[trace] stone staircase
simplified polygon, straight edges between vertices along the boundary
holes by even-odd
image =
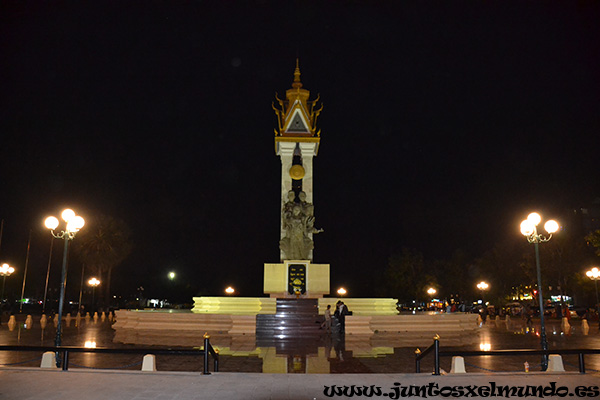
[[[257,345],[262,346],[269,346],[275,343],[277,348],[284,347],[294,347],[294,343],[303,342],[307,340],[313,339],[317,340],[324,331],[319,329],[324,317],[318,314],[318,299],[277,299],[276,310],[276,314],[260,314],[256,316],[256,335]]]

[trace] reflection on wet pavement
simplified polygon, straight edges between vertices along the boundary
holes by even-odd
[[[211,338],[211,344],[220,352],[220,372],[308,373],[415,373],[414,351],[417,347],[424,349],[432,343],[432,337],[414,334],[376,334],[372,336],[321,334],[295,339],[279,339],[275,337],[257,337],[253,335],[222,336],[216,335]],[[73,319],[65,323],[62,341],[64,346],[129,348],[134,347],[199,347],[203,344],[202,332],[192,335],[173,337],[172,333],[142,332],[133,337],[118,337],[108,321],[85,319],[78,321]],[[528,326],[521,320],[514,319],[510,322],[489,320],[474,334],[440,337],[441,350],[471,350],[540,349],[539,325]],[[584,334],[580,320],[571,320],[571,331],[566,335],[559,320],[549,320],[546,327],[550,349],[600,348],[600,337],[597,323],[591,324],[588,335]],[[5,322],[0,327],[0,345],[53,345],[56,327],[50,321],[43,330],[38,317],[33,317],[33,323],[25,324],[25,316],[21,316],[11,331]],[[506,372],[524,371],[524,362],[528,362],[532,371],[539,370],[540,359],[535,356],[482,356],[478,357],[467,357],[465,361],[467,372],[501,371]],[[140,369],[142,355],[90,354],[83,353],[71,355],[71,367]],[[200,357],[188,356],[157,356],[157,369],[177,371],[202,371],[202,361]],[[0,356],[0,365],[15,364],[26,366],[39,366],[41,354],[1,351]],[[586,355],[586,367],[589,371],[600,370],[600,355]],[[563,356],[566,371],[578,371],[577,356]],[[432,356],[421,361],[422,372],[433,370]],[[442,357],[442,368],[449,372],[451,360]],[[123,341],[136,344],[124,344]]]

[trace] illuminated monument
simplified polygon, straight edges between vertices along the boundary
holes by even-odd
[[[299,65],[297,60],[292,88],[287,90],[285,99],[277,98],[278,106],[272,105],[277,117],[278,127],[275,131],[275,151],[281,161],[281,213],[279,246],[281,263],[264,265],[264,292],[272,297],[318,298],[330,293],[329,264],[312,264],[314,243],[313,235],[322,231],[316,228],[313,202],[313,158],[317,155],[320,142],[320,133],[317,129],[317,119],[323,107],[318,104],[320,98],[310,101],[310,92],[302,87]]]
[[[270,295],[256,298],[229,296],[195,297],[192,312],[186,310],[161,312],[156,310],[116,310],[117,316],[115,342],[145,345],[199,345],[203,343],[202,333],[208,332],[223,354],[245,351],[264,359],[263,372],[284,372],[288,370],[288,357],[280,357],[280,353],[306,354],[304,359],[312,358],[306,365],[307,372],[329,372],[328,356],[322,348],[309,350],[293,347],[297,344],[323,334],[316,323],[328,305],[334,308],[338,298],[325,296],[330,293],[330,265],[313,263],[314,234],[321,232],[315,225],[315,208],[313,204],[313,158],[317,155],[321,138],[316,126],[322,108],[318,103],[319,99],[309,100],[310,92],[303,87],[297,62],[291,89],[287,90],[285,99],[277,99],[278,107],[274,106],[278,124],[275,134],[275,151],[281,162],[281,211],[279,244],[280,263],[264,263],[264,293]],[[476,315],[457,313],[434,315],[427,313],[399,316],[394,298],[342,298],[353,314],[346,317],[345,346],[356,354],[362,354],[367,340],[378,344],[367,352],[371,354],[394,353],[394,348],[407,344],[406,340],[421,344],[424,337],[428,344],[435,333],[439,333],[447,340],[453,337],[460,340],[473,338]],[[255,337],[257,342],[248,348],[247,337]],[[364,273],[369,274],[372,268],[365,268]],[[276,352],[268,349],[277,348]]]

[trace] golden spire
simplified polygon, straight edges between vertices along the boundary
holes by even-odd
[[[294,73],[294,80],[292,86],[294,88],[298,89],[302,87],[302,84],[300,80],[300,75],[301,75],[299,67],[299,58],[297,58],[296,61],[296,67]]]

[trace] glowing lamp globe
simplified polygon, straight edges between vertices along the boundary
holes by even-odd
[[[526,220],[525,220],[521,223],[520,228],[521,233],[525,236],[529,236],[534,233],[535,228],[535,224],[534,224],[528,219]]]
[[[552,220],[548,220],[545,224],[544,226],[545,230],[549,233],[554,233],[558,231],[559,227],[558,223],[556,221]]]
[[[53,230],[57,228],[59,224],[59,223],[58,219],[52,216],[51,216],[47,218],[46,219],[44,223],[46,227],[47,228]]]
[[[532,226],[537,226],[541,221],[541,217],[537,212],[536,214],[535,212],[528,215],[527,220],[531,222],[534,225]]]
[[[67,224],[67,230],[71,232],[77,232],[84,226],[85,222],[83,218],[79,216],[75,216],[70,219]]]
[[[64,209],[61,215],[62,219],[68,223],[68,222],[75,217],[75,213],[73,210],[69,209]]]

